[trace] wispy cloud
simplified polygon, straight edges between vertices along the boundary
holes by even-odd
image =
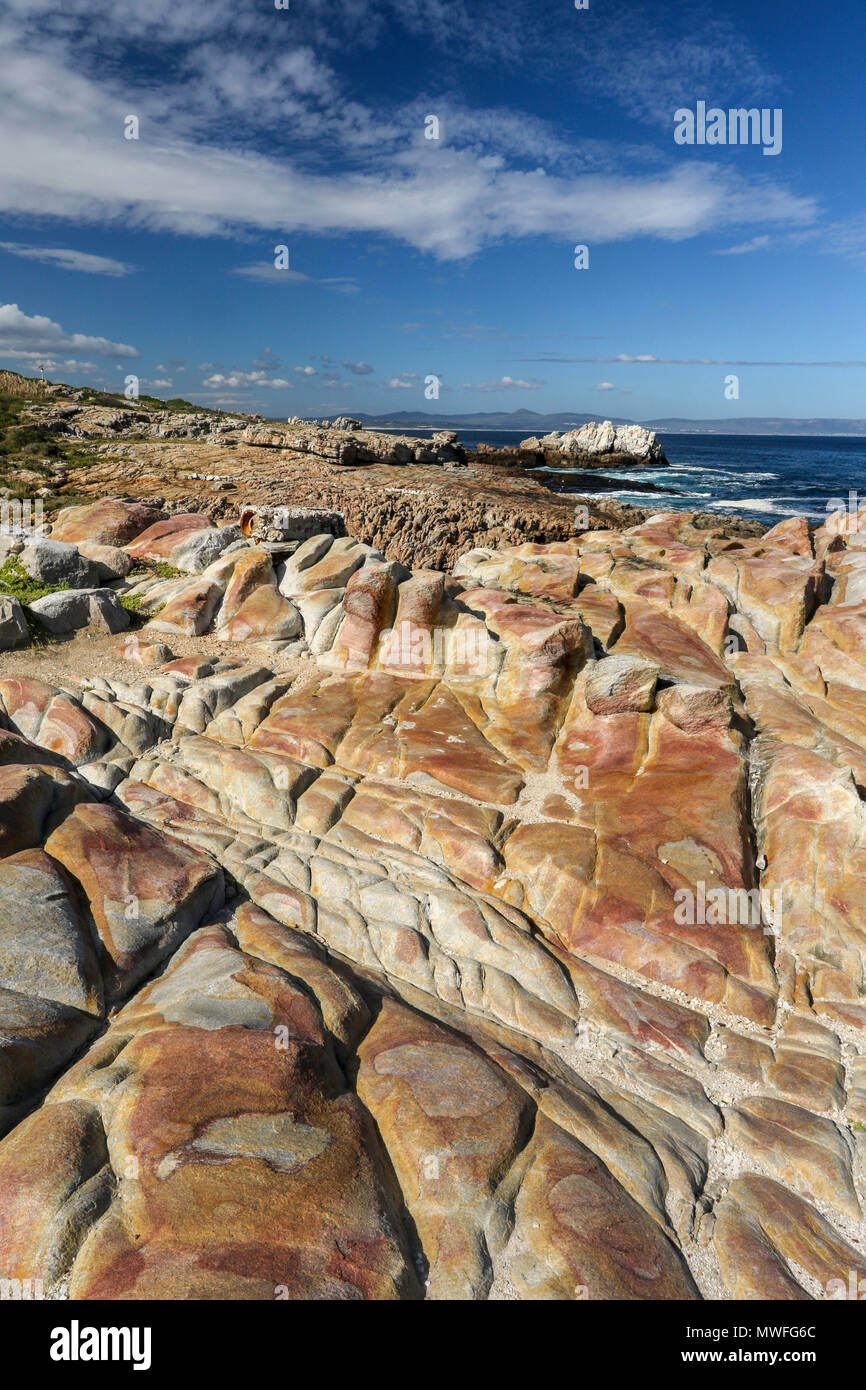
[[[742,255],[766,249],[772,244],[772,239],[769,235],[765,234],[754,237],[743,243],[730,247],[717,250],[714,254],[721,255]]]
[[[328,277],[318,278],[290,269],[279,270],[272,262],[263,261],[235,268],[231,273],[247,278],[272,284],[290,285],[295,284],[308,284],[317,285],[336,292],[349,294],[358,292],[359,286],[353,277]]]
[[[307,6],[306,17],[272,10],[267,18],[219,0],[202,7],[190,0],[155,0],[145,25],[131,0],[105,9],[94,0],[74,0],[71,16],[52,16],[48,4],[10,0],[0,28],[0,212],[200,236],[221,236],[244,232],[369,235],[396,240],[442,260],[460,260],[499,243],[541,236],[571,243],[576,226],[594,244],[647,237],[673,241],[730,228],[807,227],[817,219],[817,203],[768,176],[747,175],[739,168],[674,154],[629,160],[629,152],[588,150],[528,113],[442,101],[443,140],[425,141],[416,101],[384,117],[377,108],[349,99],[331,68],[304,43],[305,26],[322,42],[325,21],[343,42],[389,18],[437,43],[507,62],[548,41],[532,0],[425,0],[329,0]],[[675,66],[668,51],[648,82],[643,49],[633,33],[626,44],[599,47],[592,81],[613,84],[613,49],[617,49],[616,90],[657,90],[663,71],[676,69],[689,92],[718,58],[714,40],[732,32],[720,20],[696,40],[682,38]],[[104,64],[106,32],[121,44],[187,45],[146,82]],[[263,261],[236,268],[241,277],[286,285],[311,283],[346,294],[358,288],[350,277],[316,278]],[[597,51],[577,13],[567,32],[585,57]],[[140,115],[141,139],[122,139],[124,112]],[[292,47],[275,58],[275,37],[292,24]],[[735,43],[722,65],[746,61]]]
[[[499,380],[476,384],[464,383],[463,388],[465,390],[480,392],[488,392],[522,390],[538,390],[544,382],[522,380],[506,375]]]
[[[70,371],[81,372],[99,370],[94,362],[70,358],[57,360],[48,354],[33,352],[17,353],[16,361],[25,362],[39,362],[50,376],[58,371]]]
[[[705,358],[667,358],[646,354],[634,356],[623,353],[613,357],[563,357],[545,356],[523,359],[527,362],[555,364],[636,365],[712,366],[769,367],[804,367],[859,368],[866,366],[866,360],[831,360],[815,361],[793,360],[751,360],[732,358],[721,359]]]
[[[120,277],[132,273],[137,267],[118,260],[65,248],[46,248],[11,242],[0,242],[0,248],[10,254],[60,268],[92,274],[99,274],[114,277]]]

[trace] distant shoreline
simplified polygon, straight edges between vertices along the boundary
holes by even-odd
[[[364,429],[389,434],[411,434],[416,437],[430,436],[445,430],[453,430],[465,434],[480,434],[513,435],[518,438],[527,438],[531,434],[540,430],[548,432],[545,424],[526,424],[521,427],[492,425],[487,423],[468,423],[457,418],[432,424],[428,421],[415,423],[410,420],[403,422],[380,423],[377,418],[359,416]],[[644,428],[652,430],[660,436],[689,436],[730,438],[823,439],[841,438],[866,442],[866,426],[860,431],[828,430],[797,431],[754,428],[750,430],[702,427],[698,424],[691,428],[663,426],[653,422],[620,422],[640,424]],[[264,423],[278,425],[284,424],[283,417],[268,417]],[[550,428],[564,429],[562,424]]]

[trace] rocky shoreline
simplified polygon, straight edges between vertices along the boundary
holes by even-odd
[[[71,446],[43,472],[46,532],[10,528],[0,538],[0,1235],[6,1279],[40,1279],[51,1298],[824,1300],[866,1273],[866,907],[861,890],[866,776],[866,515],[766,527],[734,518],[628,507],[600,491],[562,492],[561,443],[516,458],[468,452],[446,433],[429,442],[293,421],[268,440],[266,422],[43,396],[28,409]]]
[[[409,566],[449,569],[465,551],[474,547],[566,541],[587,527],[626,528],[652,514],[605,494],[618,488],[615,478],[601,477],[600,466],[640,465],[637,455],[583,454],[580,468],[573,468],[576,445],[608,448],[623,440],[656,456],[650,466],[659,467],[654,437],[600,428],[590,440],[591,427],[564,435],[544,439],[545,451],[467,450],[453,432],[441,431],[431,440],[364,431],[356,421],[271,423],[246,417],[95,397],[93,393],[49,386],[23,409],[21,420],[62,456],[48,459],[41,472],[29,471],[27,458],[16,461],[15,492],[26,486],[50,509],[95,497],[117,495],[158,503],[166,512],[201,511],[217,524],[236,522],[245,505],[341,511],[348,534]],[[761,535],[761,524],[709,514],[701,524],[736,534]],[[659,506],[664,504],[665,486],[648,480],[629,485]]]
[[[671,511],[571,531],[560,540],[470,545],[442,569],[403,560],[353,533],[349,507],[277,502],[266,478],[257,504],[218,492],[225,515],[177,510],[177,499],[92,497],[57,512],[50,537],[5,536],[3,624],[21,645],[0,656],[0,1240],[7,1278],[40,1278],[55,1298],[819,1300],[866,1273],[866,910],[861,889],[866,775],[866,571],[859,527],[792,521],[754,535]],[[520,484],[545,526],[562,503],[527,478]],[[331,463],[345,490],[386,470]],[[31,650],[32,625],[51,613],[58,645]],[[190,441],[163,440],[162,477],[169,478]],[[28,582],[52,591],[28,603]]]

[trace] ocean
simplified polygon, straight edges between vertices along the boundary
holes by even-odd
[[[773,523],[798,514],[818,523],[841,505],[848,508],[850,493],[856,492],[866,506],[866,438],[841,437],[761,436],[659,433],[670,468],[629,470],[597,470],[616,485],[604,493],[639,506],[662,510],[697,510],[739,514]],[[460,431],[461,442],[472,449],[482,442],[502,448],[520,443],[520,434],[508,431]],[[655,483],[666,491],[657,494],[629,491],[628,483],[636,481]],[[563,475],[573,479],[573,492],[581,492],[581,474],[563,470]]]

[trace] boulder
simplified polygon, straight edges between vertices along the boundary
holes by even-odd
[[[143,666],[159,666],[171,661],[174,656],[171,650],[165,643],[144,641],[136,634],[131,634],[118,649],[118,654],[122,659],[135,662]]]
[[[38,538],[27,544],[20,555],[20,563],[32,578],[44,584],[73,589],[84,589],[92,587],[97,576],[95,566],[81,554],[75,545],[50,538]]]
[[[659,675],[658,667],[636,656],[614,654],[595,664],[587,679],[585,693],[587,707],[596,715],[615,714],[627,712],[648,713],[654,709],[656,687]]]
[[[171,564],[176,568],[189,573],[200,573],[216,560],[225,552],[242,545],[244,540],[240,527],[233,525],[215,528],[211,527],[191,532],[171,550],[168,557]]]
[[[129,627],[130,617],[112,590],[103,588],[69,590],[47,595],[27,606],[27,610],[41,625],[54,634],[60,634],[91,625],[113,634]]]
[[[0,650],[7,650],[27,645],[30,639],[24,610],[18,600],[10,596],[0,595]]]
[[[98,582],[102,584],[125,578],[132,567],[132,560],[125,550],[117,546],[105,545],[90,541],[79,542],[78,549],[83,557],[90,562]]]
[[[147,625],[148,632],[164,632],[176,635],[197,636],[208,630],[222,598],[222,590],[218,585],[200,578],[187,583],[169,599],[165,606]]]
[[[142,532],[160,519],[161,513],[155,506],[139,501],[127,502],[115,498],[61,509],[56,518],[51,533],[52,539],[75,544],[85,541],[112,546],[126,545]]]
[[[212,529],[210,520],[206,515],[186,513],[158,521],[139,534],[133,543],[128,546],[128,553],[135,559],[143,559],[157,562],[169,560],[172,552],[192,535],[203,530]]]

